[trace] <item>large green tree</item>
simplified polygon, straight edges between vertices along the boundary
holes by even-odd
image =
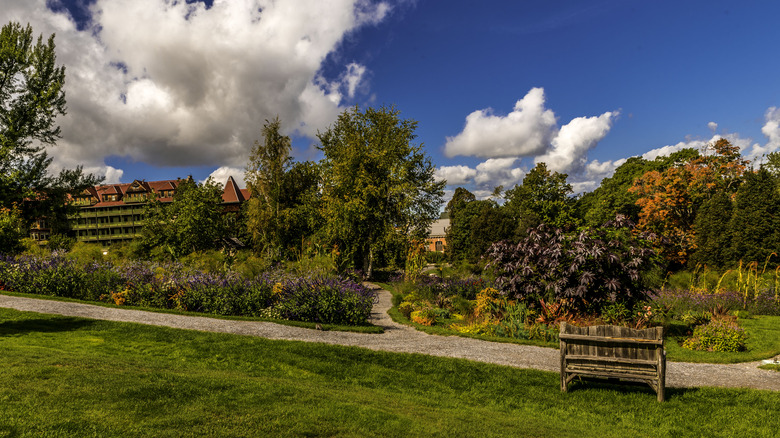
[[[245,174],[245,178],[251,197],[247,205],[247,224],[256,250],[264,252],[272,258],[278,258],[282,252],[281,223],[282,196],[284,183],[284,177],[291,163],[291,138],[280,133],[280,121],[278,117],[271,121],[266,120],[262,130],[263,142],[256,141]]]
[[[225,223],[220,204],[222,200],[222,186],[209,178],[204,184],[198,184],[190,177],[177,185],[172,202],[164,204],[156,200],[152,200],[146,205],[143,231],[141,241],[142,247],[150,253],[159,252],[167,253],[175,259],[193,252],[210,249],[220,245],[220,239],[226,235]]]
[[[287,256],[305,240],[313,235],[321,226],[319,211],[319,167],[313,162],[292,162],[290,137],[280,134],[281,124],[278,117],[271,122],[267,121],[262,130],[263,141],[255,143],[245,175],[246,180],[251,196],[246,205],[247,226],[256,250],[265,253],[270,259],[278,259]]]
[[[576,201],[572,196],[572,187],[567,181],[568,175],[564,173],[552,172],[547,168],[546,164],[542,162],[537,164],[524,178],[522,183],[509,190],[505,194],[506,201],[505,206],[517,223],[516,233],[517,237],[524,236],[528,228],[535,227],[542,223],[558,228],[569,228],[577,225],[578,220],[576,216]]]
[[[771,253],[779,254],[780,250],[780,196],[777,191],[776,180],[767,169],[762,168],[754,172],[747,172],[744,176],[744,182],[739,188],[736,194],[733,212],[728,227],[731,240],[731,263],[736,264],[741,260],[745,262],[756,262],[763,263]]]
[[[333,126],[318,135],[324,155],[322,162],[322,203],[327,235],[345,263],[364,270],[366,276],[370,278],[376,261],[387,256],[381,253],[399,242],[407,242],[425,237],[430,224],[439,214],[445,182],[435,182],[433,164],[423,151],[421,144],[414,144],[417,121],[399,118],[400,112],[393,107],[369,108],[363,111],[355,107],[342,112]]]
[[[42,35],[34,43],[32,27],[12,22],[3,26],[0,32],[0,208],[18,211],[23,221],[28,222],[38,217],[47,216],[55,231],[62,231],[67,225],[66,195],[70,193],[98,183],[100,179],[82,173],[81,168],[63,171],[57,176],[50,175],[49,168],[52,160],[46,153],[46,146],[54,145],[61,136],[61,129],[56,123],[56,117],[66,114],[64,85],[66,68],[57,65],[53,34],[44,42]]]

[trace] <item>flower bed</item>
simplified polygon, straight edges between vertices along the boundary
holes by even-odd
[[[120,265],[105,263],[79,264],[58,254],[43,258],[26,256],[0,258],[0,289],[24,293],[65,297],[91,301],[111,302],[117,305],[132,305],[209,313],[222,315],[253,316],[309,322],[355,325],[366,324],[376,297],[376,293],[348,278],[319,276],[295,278],[280,272],[266,272],[252,279],[244,278],[233,272],[222,274],[203,272],[186,268],[179,264],[159,264],[136,262]]]

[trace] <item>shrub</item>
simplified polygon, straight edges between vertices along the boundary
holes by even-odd
[[[414,310],[414,306],[411,302],[405,301],[398,305],[398,309],[401,314],[406,318],[409,319],[411,315],[411,314]]]
[[[631,315],[630,311],[623,302],[619,301],[603,306],[601,313],[601,319],[607,324],[619,325],[629,319]]]
[[[370,316],[375,297],[375,292],[349,279],[326,277],[315,277],[311,278],[298,278],[284,281],[281,291],[274,306],[284,318],[302,321],[352,325],[365,324]]]
[[[695,328],[692,336],[684,341],[682,346],[687,349],[708,351],[733,352],[744,351],[747,338],[746,332],[733,321],[718,319],[704,325],[700,325]]]
[[[584,228],[572,234],[543,225],[531,230],[526,238],[515,244],[505,241],[494,244],[489,251],[490,264],[497,272],[497,286],[512,298],[519,299],[530,305],[541,300],[553,301],[563,299],[571,300],[571,305],[577,310],[599,312],[604,305],[617,301],[624,301],[629,309],[646,296],[647,286],[641,275],[655,265],[655,253],[644,238],[649,236],[634,237],[632,233],[633,224],[621,216],[599,228]]]
[[[374,292],[348,279],[325,277],[284,279],[281,273],[267,273],[250,280],[230,271],[223,273],[197,271],[175,263],[162,265],[134,262],[119,266],[104,262],[91,262],[80,264],[55,252],[48,258],[25,256],[15,258],[7,257],[0,259],[0,287],[24,293],[43,294],[89,300],[98,300],[117,304],[196,311],[216,314],[258,316],[267,314],[294,320],[340,324],[366,324],[375,298]]]
[[[436,314],[432,308],[423,308],[425,309],[418,310],[411,312],[411,320],[416,323],[427,326],[433,326],[437,321]]]

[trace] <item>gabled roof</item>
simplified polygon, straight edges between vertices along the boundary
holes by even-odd
[[[151,192],[151,188],[149,184],[145,181],[141,180],[135,180],[125,189],[125,193]]]
[[[245,201],[246,199],[241,189],[239,189],[235,181],[232,176],[229,176],[224,188],[222,196],[223,203],[239,203]]]

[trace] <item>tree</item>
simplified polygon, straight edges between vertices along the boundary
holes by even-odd
[[[393,107],[367,108],[364,112],[355,107],[340,114],[335,124],[318,136],[324,156],[322,163],[322,205],[326,234],[345,264],[363,269],[367,277],[371,277],[375,263],[386,249],[399,240],[407,245],[415,238],[424,238],[432,221],[438,216],[445,182],[434,181],[434,166],[422,150],[422,145],[414,145],[416,121],[399,119],[400,112]]]
[[[61,136],[60,128],[55,123],[56,116],[66,114],[64,86],[65,68],[56,64],[54,34],[44,43],[41,35],[34,45],[31,25],[23,27],[18,23],[11,22],[0,29],[0,207],[8,209],[19,209],[23,221],[29,222],[38,217],[48,216],[54,232],[62,231],[67,224],[66,216],[68,209],[65,201],[67,194],[99,183],[101,179],[83,173],[81,167],[71,170],[64,170],[56,177],[49,175],[48,170],[51,160],[45,150],[46,146],[55,144]]]
[[[696,217],[693,228],[695,235],[696,250],[691,257],[691,265],[701,264],[717,268],[722,268],[731,264],[731,233],[729,227],[733,209],[733,203],[730,195],[723,191],[719,191],[702,205]]]
[[[190,253],[213,248],[219,245],[219,240],[227,234],[220,206],[222,199],[222,186],[209,178],[204,184],[197,184],[191,177],[179,182],[174,193],[173,201],[167,205],[153,199],[146,204],[143,233],[140,242],[148,253],[157,248],[165,250],[175,259]]]
[[[571,185],[567,183],[568,174],[548,171],[546,164],[542,162],[536,165],[524,178],[521,185],[517,185],[505,194],[506,202],[505,206],[517,222],[516,236],[524,236],[528,228],[535,227],[542,223],[558,228],[568,228],[577,225],[576,210],[575,212],[576,202],[571,196],[573,192]]]
[[[728,227],[731,237],[731,263],[736,264],[740,260],[747,262],[764,262],[770,254],[780,252],[780,196],[777,191],[775,180],[768,170],[762,168],[755,172],[749,172],[745,174],[744,182],[737,191],[734,203],[734,209]]]
[[[252,152],[245,176],[251,195],[246,207],[248,229],[252,237],[256,250],[265,252],[270,259],[278,259],[287,255],[307,238],[316,232],[321,225],[319,210],[319,167],[313,162],[292,162],[291,152],[291,138],[280,134],[280,121],[278,117],[272,122],[266,122],[263,128],[263,143],[256,142]]]
[[[673,164],[664,171],[649,171],[636,180],[629,190],[638,196],[637,204],[641,209],[637,228],[654,232],[665,238],[666,244],[660,249],[664,258],[674,266],[684,266],[695,249],[695,234],[693,228],[697,213],[702,204],[720,190],[730,194],[735,193],[748,163],[741,157],[738,147],[732,145],[725,139],[720,139],[714,143],[705,147],[700,154],[693,156],[686,162]]]
[[[262,130],[263,143],[255,142],[245,174],[245,180],[251,196],[247,206],[247,224],[256,249],[266,252],[272,258],[277,258],[282,252],[280,211],[282,205],[281,200],[285,174],[290,164],[291,139],[287,136],[280,135],[280,121],[278,117],[271,122],[267,120]]]

